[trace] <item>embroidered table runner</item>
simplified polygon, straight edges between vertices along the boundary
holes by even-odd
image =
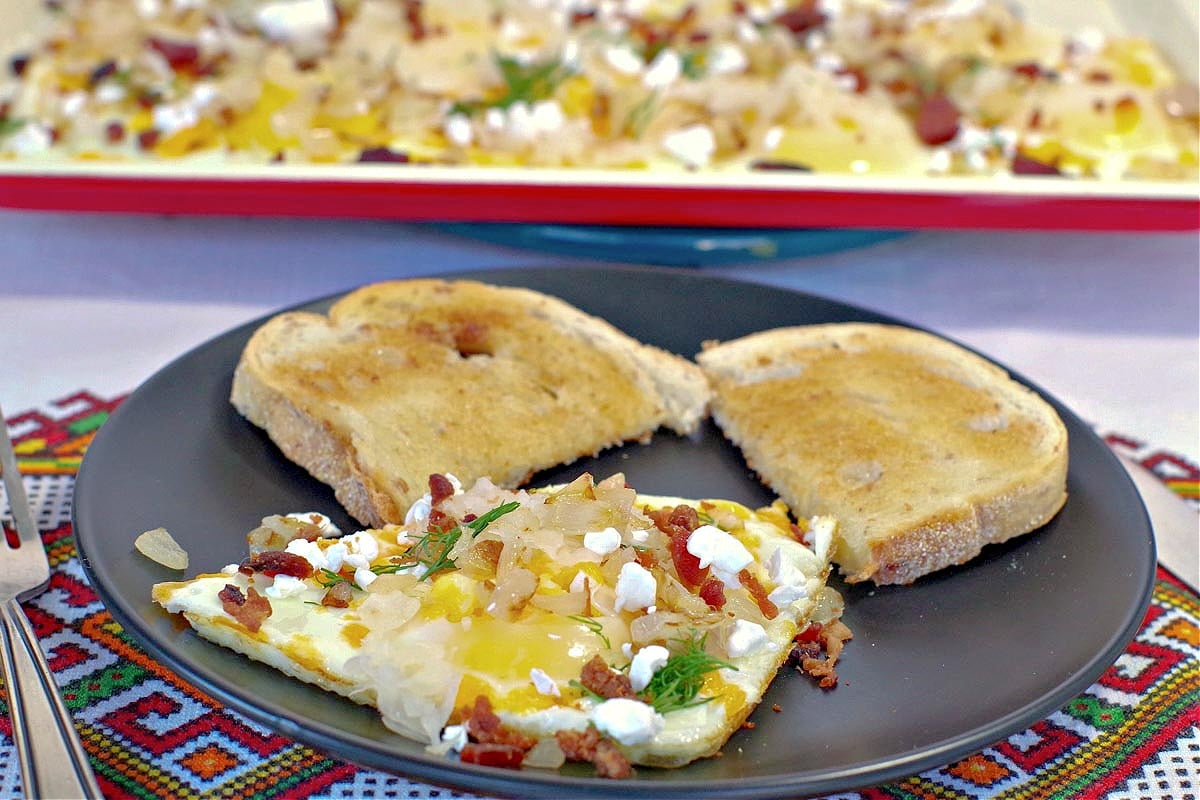
[[[30,500],[53,569],[49,590],[24,605],[74,717],[106,798],[441,798],[470,796],[343,762],[270,731],[215,701],[146,655],[107,613],[88,583],[77,557],[69,517],[74,478],[83,453],[95,432],[120,401],[82,392],[8,419]],[[1109,669],[1081,695],[1033,726],[968,757],[888,785],[837,795],[838,800],[930,799],[947,800],[1106,797],[1132,800],[1200,797],[1200,598],[1160,567],[1149,610],[1135,639]],[[1108,435],[1108,444],[1134,456],[1192,504],[1199,504],[1200,468],[1180,456],[1151,449],[1128,437]],[[6,706],[0,703],[0,797],[19,797],[22,788]]]

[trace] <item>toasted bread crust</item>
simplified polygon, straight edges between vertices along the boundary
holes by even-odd
[[[235,371],[230,401],[249,420],[265,430],[286,456],[329,485],[350,514],[368,526],[400,521],[407,507],[425,492],[429,473],[450,472],[467,482],[486,475],[502,485],[517,486],[536,471],[572,461],[625,441],[646,439],[661,426],[689,434],[706,414],[710,390],[698,367],[685,358],[637,342],[612,326],[556,298],[528,290],[472,282],[425,279],[374,284],[348,294],[333,305],[328,316],[293,311],[273,317],[251,336]]]
[[[1066,428],[1052,408],[1035,393],[1015,382],[999,367],[943,339],[905,327],[854,323],[775,329],[721,344],[709,343],[697,358],[714,387],[713,416],[728,438],[741,448],[749,466],[801,516],[830,513],[841,521],[843,537],[836,559],[848,582],[871,580],[879,584],[907,584],[928,573],[975,558],[984,546],[1035,530],[1050,520],[1065,503],[1068,454]]]

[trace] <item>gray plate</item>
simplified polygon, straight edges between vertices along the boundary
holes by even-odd
[[[131,542],[142,530],[165,525],[191,554],[194,572],[212,569],[244,557],[244,534],[269,513],[320,509],[349,531],[357,527],[341,512],[330,491],[281,457],[267,438],[237,415],[227,402],[232,369],[254,323],[217,337],[166,366],[131,395],[101,429],[86,455],[75,487],[74,528],[85,571],[115,618],[154,656],[221,701],[287,736],[360,764],[474,791],[525,796],[768,797],[835,792],[876,784],[950,762],[1022,730],[1071,700],[1109,667],[1135,633],[1148,603],[1156,568],[1151,529],[1135,489],[1109,450],[1079,418],[1057,403],[1070,436],[1069,500],[1060,514],[1039,532],[987,550],[967,566],[943,571],[906,588],[842,587],[847,603],[845,620],[856,634],[839,669],[841,686],[824,692],[791,670],[779,675],[753,719],[757,727],[735,733],[721,757],[676,770],[638,769],[635,784],[594,779],[587,766],[571,765],[558,772],[485,769],[430,755],[384,728],[373,711],[295,681],[196,637],[150,602],[151,584],[179,576],[135,554]],[[554,268],[473,273],[469,276],[553,293],[651,343],[690,357],[706,338],[726,339],[773,326],[836,321],[892,321],[860,309],[791,291],[666,269]],[[765,503],[773,499],[712,426],[687,439],[660,433],[649,446],[631,445],[544,475],[537,481],[566,479],[584,469],[602,475],[621,470],[641,492]],[[329,298],[305,306],[321,311]]]

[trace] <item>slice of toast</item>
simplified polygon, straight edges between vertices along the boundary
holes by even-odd
[[[748,464],[800,517],[827,513],[841,520],[842,540],[835,558],[849,583],[871,580],[878,584],[907,584],[930,572],[975,558],[983,546],[1035,530],[1050,520],[1065,503],[1068,444],[1064,424],[1050,405],[992,363],[936,336],[904,327],[850,323],[774,329],[724,343],[707,343],[697,359],[713,385],[712,415],[727,437],[742,449]]]
[[[710,389],[700,369],[690,360],[638,342],[606,322],[553,297],[529,290],[465,281],[422,279],[371,284],[335,302],[327,315],[288,311],[269,320],[248,341],[235,372],[230,400],[240,413],[267,432],[285,455],[330,486],[349,513],[367,526],[401,521],[406,509],[424,493],[429,474],[448,471],[467,483],[488,475],[500,485],[516,486],[538,470],[559,465],[630,440],[646,440],[660,426],[689,434],[706,415]]]

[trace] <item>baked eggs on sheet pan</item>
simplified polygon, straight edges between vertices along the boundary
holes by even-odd
[[[839,621],[842,599],[826,584],[838,525],[822,516],[795,525],[781,503],[755,510],[730,501],[638,495],[619,474],[597,483],[586,473],[568,485],[530,491],[503,490],[484,478],[465,491],[452,476],[431,475],[429,492],[409,510],[405,523],[343,535],[320,513],[268,517],[248,535],[249,557],[220,571],[154,586],[153,599],[170,613],[180,613],[201,636],[305,681],[378,709],[387,727],[440,751],[480,765],[556,767],[566,760],[592,762],[603,777],[626,777],[634,764],[674,768],[714,754],[745,721],[789,655],[826,687],[837,683],[832,667],[849,632]]]

